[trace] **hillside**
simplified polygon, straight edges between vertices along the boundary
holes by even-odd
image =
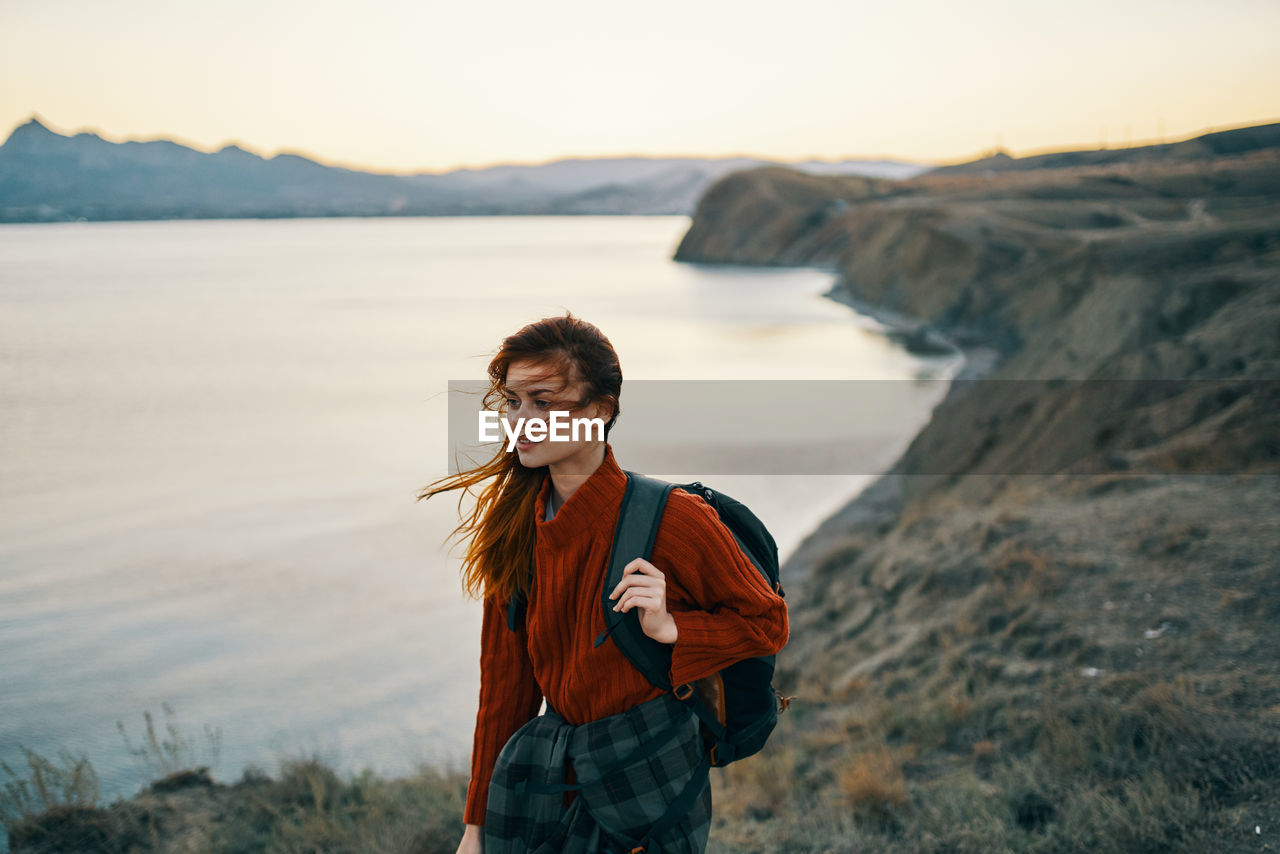
[[[1218,157],[1277,147],[1280,143],[1280,122],[1219,131],[1180,141],[1160,144],[1090,150],[1065,151],[1015,158],[1002,151],[978,160],[935,169],[934,174],[970,174],[1035,169],[1104,165],[1122,163],[1153,163],[1194,160],[1210,160]]]
[[[986,348],[1000,354],[985,378],[957,384],[889,473],[820,527],[783,568],[792,614],[792,641],[779,659],[778,685],[798,698],[783,729],[788,748],[729,787],[754,823],[729,837],[749,850],[1036,851],[1276,850],[1280,815],[1280,478],[1280,151],[1263,149],[1205,159],[970,174],[936,171],[902,183],[820,180],[773,168],[732,175],[710,188],[676,257],[701,262],[817,264],[839,272],[835,295],[912,331],[944,335],[979,355]]]

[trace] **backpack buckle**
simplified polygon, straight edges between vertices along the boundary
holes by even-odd
[[[683,684],[674,688],[673,692],[677,699],[683,701],[688,699],[693,694],[694,690],[691,683],[683,683]],[[685,693],[680,693],[683,688]]]

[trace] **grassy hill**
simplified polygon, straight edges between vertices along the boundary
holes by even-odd
[[[983,379],[957,384],[888,475],[812,534],[786,566],[793,639],[780,658],[779,682],[799,699],[766,759],[727,777],[743,824],[724,827],[722,837],[750,850],[911,851],[1031,851],[1277,850],[1280,832],[1280,395],[1280,157],[1274,148],[1193,161],[1124,163],[972,174],[940,171],[905,182],[821,181],[775,169],[730,175],[708,191],[677,257],[701,261],[815,263],[838,271],[837,295],[905,326],[999,354]]]

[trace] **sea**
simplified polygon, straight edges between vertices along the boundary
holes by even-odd
[[[87,757],[97,775],[100,804],[131,795],[171,767],[206,765],[216,781],[235,782],[248,767],[274,775],[288,759],[320,758],[344,773],[412,774],[422,763],[466,769],[478,700],[480,604],[462,593],[457,493],[416,501],[420,489],[449,472],[446,414],[450,381],[479,380],[502,339],[530,321],[568,311],[601,327],[619,354],[625,378],[615,449],[623,467],[628,380],[899,380],[918,391],[894,410],[878,451],[890,461],[928,420],[957,359],[916,357],[888,338],[881,323],[825,296],[835,277],[827,269],[688,264],[672,260],[690,218],[569,216],[168,221],[0,225],[0,759],[21,779],[32,751],[56,764]],[[784,560],[808,532],[867,485],[872,473],[725,475],[703,478],[751,507],[771,527]],[[697,472],[653,473],[696,480]]]

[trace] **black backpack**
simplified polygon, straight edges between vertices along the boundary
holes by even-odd
[[[649,559],[670,490],[677,487],[708,501],[734,537],[743,552],[779,596],[786,597],[780,581],[777,545],[763,522],[743,504],[698,482],[677,484],[625,470],[628,479],[613,540],[602,600],[607,628],[594,642],[598,647],[611,635],[629,661],[655,686],[671,691],[701,719],[703,736],[710,749],[710,765],[723,766],[759,751],[777,724],[777,714],[787,708],[790,700],[772,687],[776,655],[744,659],[694,683],[674,686],[670,683],[671,647],[646,636],[641,628],[638,609],[615,613],[609,593],[620,583],[625,565],[638,556]],[[513,631],[524,612],[524,599],[515,596],[508,605],[508,625]]]

